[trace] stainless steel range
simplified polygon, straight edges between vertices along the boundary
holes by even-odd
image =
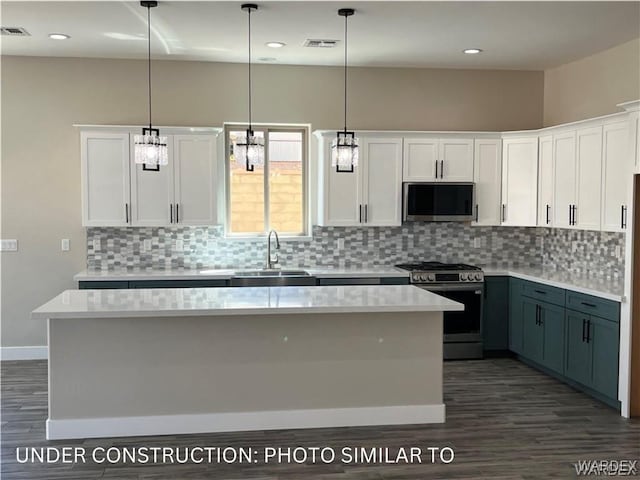
[[[484,276],[482,271],[479,267],[463,264],[447,264],[439,262],[421,262],[397,265],[397,267],[411,272],[410,280],[412,284],[463,304],[466,309],[462,312],[444,312],[443,322],[444,338],[444,359],[473,359],[482,358],[483,354],[482,337],[482,303],[484,287]]]

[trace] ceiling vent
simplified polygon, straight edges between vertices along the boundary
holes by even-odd
[[[25,29],[21,27],[0,27],[1,33],[2,35],[13,36],[30,36],[29,32]]]
[[[304,47],[327,48],[332,48],[336,46],[339,42],[338,40],[320,39],[307,39],[304,43]]]

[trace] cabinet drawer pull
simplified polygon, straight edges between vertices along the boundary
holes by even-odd
[[[581,304],[588,307],[595,308],[597,307],[597,305],[590,303],[585,302],[581,302]]]
[[[547,292],[539,290],[534,290],[534,292],[539,294],[546,295],[547,293]]]

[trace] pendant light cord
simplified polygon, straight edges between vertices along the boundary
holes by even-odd
[[[153,128],[152,127],[152,104],[151,81],[151,38],[150,15],[150,6],[147,6],[148,15],[148,77],[148,92],[149,114],[149,129]]]
[[[348,40],[347,31],[347,21],[348,17],[345,15],[345,24],[344,31],[345,29],[344,40],[344,131],[347,132],[347,44]]]
[[[249,127],[249,131],[252,131],[252,98],[251,93],[252,89],[251,64],[251,8],[248,8],[248,71],[248,107]],[[249,140],[247,137],[247,144]]]

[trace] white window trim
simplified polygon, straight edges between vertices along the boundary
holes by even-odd
[[[282,124],[262,123],[260,124],[252,124],[254,130],[265,131],[265,168],[264,172],[265,212],[265,223],[269,223],[269,206],[268,197],[269,193],[268,146],[268,131],[276,132],[281,131],[299,131],[303,133],[303,142],[302,151],[303,155],[302,166],[303,225],[304,231],[297,236],[286,232],[278,233],[281,240],[292,241],[308,241],[312,239],[312,218],[309,194],[311,190],[310,186],[311,172],[311,153],[310,142],[311,124]],[[271,226],[266,227],[265,232],[252,234],[242,233],[231,233],[230,228],[230,197],[231,193],[230,182],[230,170],[229,153],[231,148],[229,135],[231,131],[246,130],[248,124],[238,123],[224,123],[223,159],[224,187],[224,239],[231,240],[249,241],[266,238]]]

